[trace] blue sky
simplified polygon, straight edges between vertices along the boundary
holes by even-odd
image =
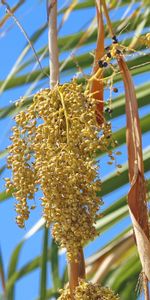
[[[17,244],[18,244],[29,229],[38,221],[41,216],[41,210],[39,201],[36,199],[37,210],[33,212],[25,230],[20,230],[15,223],[14,199],[9,200],[1,203],[0,216],[0,244],[4,261],[5,271],[6,273],[12,251]],[[9,19],[4,27],[6,30],[6,34],[2,35],[3,31],[0,32],[0,47],[1,51],[0,62],[0,81],[6,78],[26,43],[25,39],[23,35],[12,19]],[[17,16],[26,32],[31,36],[37,28],[45,23],[46,19],[46,10],[45,3],[46,1],[35,0],[31,2],[27,1],[19,10]],[[16,283],[16,291],[15,300],[30,300],[37,299],[39,288],[39,283],[40,269],[23,278]],[[42,245],[43,233],[42,230],[38,232],[27,241],[25,243],[20,256],[18,267],[19,268],[32,259],[41,253]],[[83,19],[83,12],[73,13],[60,32],[60,36],[79,31],[87,21],[91,20],[95,13],[94,9],[87,9]],[[86,257],[101,247],[111,239],[130,222],[129,216],[116,225],[109,231],[101,235],[98,239],[88,246],[86,248],[85,253]],[[26,85],[19,88],[5,91],[0,97],[0,107],[3,107],[14,101],[26,92],[29,86]],[[5,120],[0,121],[1,130],[0,135],[0,150],[2,150],[9,144],[10,128],[12,124],[12,118],[8,118]],[[104,199],[105,203],[104,208],[117,199],[127,193],[129,187],[128,185],[118,190],[116,194],[109,194]],[[108,167],[105,156],[101,162],[101,175],[104,179],[108,174],[108,172],[113,171],[113,168]],[[47,43],[47,32],[46,31],[35,45],[36,52],[42,46]],[[113,129],[116,130],[125,124],[125,118],[124,116],[113,121]],[[134,78],[135,84],[147,82],[148,78],[146,73],[141,79],[141,75]],[[122,155],[120,159],[122,163],[127,160],[126,151],[126,146],[121,147]],[[145,134],[143,138],[143,146],[146,147],[149,145],[150,134]],[[5,189],[3,185],[4,184],[3,177],[6,177],[8,172],[6,170],[2,175],[0,182],[1,190]],[[65,258],[63,254],[60,260],[60,270],[64,265]],[[4,16],[6,10],[0,5],[0,17]],[[140,115],[143,116],[150,107],[149,105],[146,110],[142,109],[140,111]],[[51,278],[49,274],[48,279],[48,286],[51,287]],[[122,84],[119,83],[119,92],[123,91]],[[45,66],[48,60],[46,59],[41,63]],[[62,81],[70,79],[68,75],[65,79],[61,78]],[[10,7],[15,1],[9,1]],[[44,82],[44,86],[48,85],[48,80]],[[4,161],[0,160],[0,165],[3,165]],[[86,49],[81,49],[80,52],[81,54]],[[58,1],[60,5],[63,1]],[[50,235],[49,237],[49,243],[51,240]],[[119,13],[123,13],[121,10]],[[32,51],[30,51],[31,56]]]

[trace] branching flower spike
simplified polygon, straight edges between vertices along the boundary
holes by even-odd
[[[83,93],[82,86],[78,85],[74,82],[58,86],[52,90],[48,89],[43,90],[34,96],[33,103],[27,110],[19,113],[16,117],[16,125],[13,129],[12,144],[9,149],[8,167],[12,168],[13,176],[11,180],[7,177],[6,184],[8,191],[13,189],[13,194],[16,199],[17,223],[20,227],[24,227],[24,222],[29,218],[29,205],[32,210],[32,206],[28,204],[34,197],[34,194],[39,186],[41,187],[43,194],[42,200],[43,212],[47,227],[54,223],[52,231],[55,240],[63,247],[67,248],[68,260],[76,259],[79,250],[89,239],[93,239],[96,235],[96,230],[94,226],[101,201],[96,194],[100,189],[101,183],[98,178],[97,167],[95,164],[95,155],[97,150],[107,147],[111,132],[107,124],[103,125],[103,136],[98,136],[100,128],[96,120],[95,112],[96,100],[91,98],[87,93]]]

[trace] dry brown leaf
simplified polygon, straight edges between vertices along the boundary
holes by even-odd
[[[98,282],[102,280],[109,271],[109,270],[113,263],[119,262],[118,261],[122,258],[120,257],[124,256],[128,249],[130,249],[134,244],[134,240],[132,231],[130,231],[127,233],[122,237],[118,240],[108,245],[108,246],[97,253],[93,255],[86,260],[86,272],[89,277],[93,276],[92,278],[92,282]]]
[[[93,277],[91,280],[94,283],[101,282],[109,272],[113,264],[114,264],[119,261],[123,254],[127,252],[132,245],[133,247],[133,236],[130,236],[130,237],[123,241],[123,243],[119,244],[118,247],[115,247],[112,252],[110,252],[108,256],[100,263],[98,268]]]
[[[130,209],[129,210],[133,225],[136,238],[137,242],[138,253],[139,253],[140,258],[143,270],[147,277],[150,282],[150,243],[147,237],[144,232],[139,225],[136,220]],[[143,246],[144,244],[144,248]]]
[[[146,186],[144,176],[144,171],[142,150],[141,133],[137,102],[134,86],[131,75],[124,58],[120,55],[117,59],[123,78],[125,90],[126,106],[126,115],[127,123],[126,138],[128,150],[129,175],[129,179],[131,187],[128,196],[128,200],[129,210],[133,225],[139,255],[144,272],[150,281],[150,245],[149,236],[148,215],[146,199]]]

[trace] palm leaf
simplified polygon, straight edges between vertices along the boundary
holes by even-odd
[[[43,246],[43,250],[41,264],[41,272],[40,289],[40,300],[45,300],[46,298],[47,279],[47,263],[48,247],[48,232],[49,232],[47,228],[45,228],[44,231]]]

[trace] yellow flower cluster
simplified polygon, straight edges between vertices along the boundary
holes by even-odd
[[[13,191],[13,196],[17,199],[16,207],[16,211],[18,215],[16,219],[17,224],[22,228],[24,227],[24,221],[28,219],[29,215],[29,207],[27,204],[27,199],[34,199],[34,194],[36,190],[35,185],[35,171],[31,162],[31,154],[30,141],[32,134],[31,132],[28,140],[28,138],[24,131],[24,126],[26,126],[26,120],[27,118],[24,112],[21,112],[17,118],[16,116],[16,121],[19,125],[12,127],[13,135],[11,138],[13,144],[9,146],[8,168],[11,168],[13,173],[13,179],[11,180],[8,178],[5,179],[6,181],[7,192]],[[32,120],[30,125],[27,126],[31,126],[31,131],[35,131],[35,122]]]
[[[6,179],[7,191],[13,190],[13,194],[17,201],[16,210],[18,214],[17,219],[17,223],[20,227],[24,227],[24,222],[29,218],[29,207],[26,201],[33,198],[39,184],[43,193],[42,202],[44,218],[48,227],[54,222],[53,235],[55,239],[61,246],[67,248],[68,259],[75,259],[79,248],[87,242],[95,237],[96,233],[94,225],[101,201],[95,193],[100,190],[101,183],[97,175],[97,169],[94,158],[97,150],[101,150],[104,144],[107,144],[111,134],[110,127],[107,123],[100,128],[96,121],[95,113],[96,107],[96,102],[88,94],[83,92],[82,87],[74,81],[68,84],[59,85],[52,90],[48,89],[43,90],[35,95],[31,106],[25,111],[20,112],[16,117],[16,125],[13,129],[12,144],[9,148],[8,167],[12,169],[13,175],[12,180]],[[103,130],[101,145],[99,133],[101,128]]]
[[[98,284],[94,284],[83,281],[85,280],[80,280],[80,282],[78,286],[76,288],[74,294],[74,300],[118,300],[120,299],[118,295],[115,295],[113,291],[110,288],[106,287],[102,287],[102,286]],[[69,288],[66,288],[66,289],[59,291],[61,292],[61,296],[57,299],[62,300],[71,300],[70,292]]]

